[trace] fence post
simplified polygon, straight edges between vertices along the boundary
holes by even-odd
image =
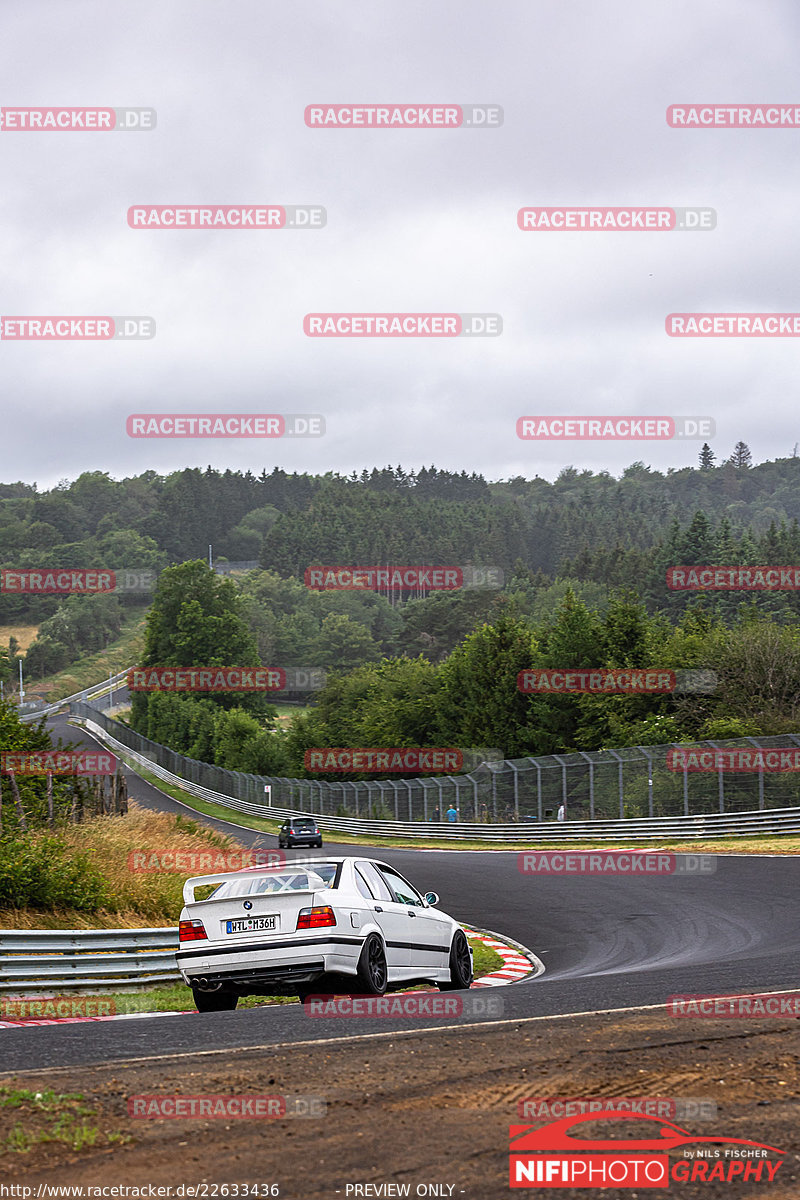
[[[688,782],[688,769],[684,757],[683,778],[684,815],[689,816]]]
[[[581,756],[589,763],[589,801],[590,819],[594,819],[595,814],[594,807],[594,764],[586,752],[581,752]]]
[[[565,816],[565,820],[567,813],[567,789],[566,764],[561,755],[555,754],[551,756],[560,764],[562,773],[562,804],[564,808]]]
[[[507,764],[513,772],[513,788],[514,800],[515,820],[518,822],[520,818],[519,807],[519,770],[511,760],[505,760]]]
[[[624,819],[624,803],[623,780],[623,761],[619,754],[613,750],[608,751],[618,763],[618,778],[619,800],[619,815],[620,819]]]
[[[638,745],[637,748],[646,758],[648,766],[648,814],[649,818],[653,818],[653,767],[651,757],[648,753],[646,748]]]
[[[763,759],[758,773],[759,779],[759,810],[763,810],[765,806],[764,803],[764,782]],[[761,748],[753,737],[748,737],[747,740],[758,749],[762,749]],[[790,735],[789,735],[795,743],[797,739]]]
[[[27,822],[14,772],[9,770],[8,774],[10,779],[11,789],[14,801],[19,827],[23,831],[27,831]]]
[[[724,785],[724,775],[721,763],[718,769],[718,805],[720,814],[725,812]],[[705,744],[710,746],[716,750],[720,748],[716,742],[708,740]]]

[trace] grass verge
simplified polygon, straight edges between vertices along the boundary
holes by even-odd
[[[102,1128],[97,1120],[97,1111],[86,1104],[82,1093],[57,1093],[51,1090],[36,1092],[11,1085],[0,1085],[0,1156],[8,1161],[53,1142],[74,1152],[89,1149],[106,1148],[132,1141],[131,1136],[112,1128]]]

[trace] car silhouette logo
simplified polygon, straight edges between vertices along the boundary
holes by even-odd
[[[510,1126],[510,1152],[515,1153],[535,1151],[582,1152],[601,1150],[626,1151],[663,1151],[694,1143],[723,1143],[755,1147],[781,1154],[785,1153],[778,1148],[749,1140],[717,1135],[699,1136],[661,1118],[623,1111],[610,1111],[600,1114],[580,1114],[552,1122],[544,1126],[514,1125]],[[596,1120],[633,1120],[652,1123],[659,1126],[658,1135],[651,1138],[623,1139],[596,1139],[569,1135],[569,1131],[574,1125]]]
[[[244,900],[243,905],[244,909],[249,911],[252,907],[252,902],[249,900]]]

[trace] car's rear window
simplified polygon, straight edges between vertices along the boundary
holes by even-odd
[[[319,888],[321,879],[323,887],[337,888],[341,869],[341,863],[315,860],[310,862],[262,871],[243,871],[240,878],[222,883],[208,898],[214,900],[258,894],[298,891]]]
[[[299,831],[313,831],[317,828],[315,822],[307,820],[305,821],[294,821],[293,826],[294,830]]]

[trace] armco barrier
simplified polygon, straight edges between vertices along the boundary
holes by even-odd
[[[22,995],[34,992],[57,994],[73,989],[110,991],[163,984],[180,978],[175,959],[178,942],[177,928],[147,929],[38,931],[34,930],[0,931],[0,993]]]
[[[37,721],[56,712],[74,702],[80,701],[87,702],[93,701],[92,708],[103,708],[103,703],[96,703],[105,699],[108,692],[126,680],[128,668],[93,687],[80,691],[53,703],[19,715],[19,720],[23,722]]]
[[[687,816],[591,820],[496,822],[435,822],[375,820],[312,812],[321,829],[368,837],[440,838],[457,841],[480,840],[525,843],[634,839],[638,840],[705,839],[749,834],[762,836],[800,833],[800,808],[790,807],[728,813],[691,814]],[[143,753],[129,748],[131,738],[146,741],[126,727],[85,706],[79,706],[86,710],[83,714],[74,713],[91,733],[117,754],[126,757],[162,781],[179,787],[191,795],[233,810],[268,819],[279,820],[314,810],[265,804],[264,800],[250,801],[208,788],[170,770],[157,761],[154,752]],[[125,741],[118,740],[108,732],[109,726],[128,735]],[[184,758],[150,741],[151,746],[177,759]],[[262,777],[238,776],[263,784]],[[198,768],[209,765],[183,759]],[[224,771],[223,775],[234,776],[240,773]],[[301,784],[309,781],[287,781]]]

